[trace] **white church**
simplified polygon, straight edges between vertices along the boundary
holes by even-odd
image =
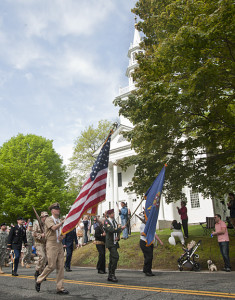
[[[118,165],[118,161],[129,156],[135,155],[135,151],[131,147],[130,143],[124,139],[121,132],[131,130],[133,126],[129,121],[122,116],[120,116],[120,124],[114,132],[112,136],[110,149],[109,164],[106,193],[106,200],[98,207],[98,214],[102,216],[105,211],[114,207],[116,218],[118,215],[118,210],[117,203],[120,209],[120,202],[125,201],[132,214],[140,203],[141,197],[132,192],[124,192],[124,188],[127,187],[129,182],[131,182],[134,174],[135,167],[134,165],[130,167],[124,172]],[[210,198],[204,199],[201,194],[191,190],[187,186],[183,190],[187,198],[188,220],[189,224],[193,224],[206,221],[206,217],[214,217],[214,212],[219,213],[224,217],[225,212],[219,201],[212,201]],[[136,88],[132,77],[132,73],[137,65],[137,62],[135,58],[136,53],[141,52],[140,46],[141,39],[140,34],[135,27],[133,42],[128,51],[129,64],[126,71],[126,75],[129,81],[128,87],[120,88],[118,98],[127,99],[128,95]],[[179,221],[180,217],[176,207],[180,205],[180,201],[168,204],[164,200],[164,196],[161,199],[157,228],[159,229],[169,227],[171,222],[175,219]],[[138,231],[140,224],[140,220],[135,215],[131,221],[132,231]],[[145,205],[145,201],[144,200],[137,210],[136,214],[140,213]],[[100,149],[94,154],[98,155]]]

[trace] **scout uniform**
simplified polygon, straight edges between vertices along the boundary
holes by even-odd
[[[3,274],[2,268],[5,262],[7,252],[7,248],[8,234],[6,231],[2,230],[2,227],[6,226],[6,223],[2,223],[0,226],[1,227],[0,234],[0,274]]]
[[[43,271],[41,275],[37,277],[35,288],[37,292],[39,292],[41,283],[43,282],[50,273],[56,269],[57,277],[56,275],[57,294],[68,294],[68,291],[65,290],[63,286],[64,272],[64,253],[62,241],[58,240],[61,235],[61,226],[57,230],[53,230],[52,227],[59,224],[62,226],[61,221],[53,216],[47,218],[45,221],[46,248],[48,264]],[[60,210],[59,203],[54,203],[48,208],[51,210]]]
[[[44,233],[45,235],[45,223],[41,222],[43,233],[41,230],[41,229],[38,222],[34,223],[33,234],[35,240],[35,244],[36,252],[38,259],[36,262],[35,271],[35,280],[41,274],[45,267],[47,262],[46,251],[46,240],[44,236],[41,235]],[[42,211],[40,216],[41,218],[49,216],[47,212],[44,211],[43,213]]]
[[[115,272],[119,258],[119,255],[117,249],[119,248],[119,244],[118,242],[119,236],[122,230],[115,220],[116,219],[107,218],[104,223],[104,229],[106,233],[106,248],[108,248],[110,253],[109,268],[109,272],[108,281],[118,282],[116,281],[118,281],[116,277],[115,276]],[[108,216],[109,215],[111,214],[115,211],[112,209],[107,211]]]

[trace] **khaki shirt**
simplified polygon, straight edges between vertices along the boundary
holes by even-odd
[[[46,241],[50,241],[56,243],[57,243],[57,236],[56,231],[52,230],[51,227],[55,225],[56,225],[52,216],[51,217],[47,217],[45,221],[45,227]]]
[[[45,244],[46,242],[46,241],[45,237],[42,237],[42,233],[38,222],[37,221],[34,225],[33,230],[33,235],[35,239],[35,243]],[[45,227],[43,223],[42,224],[44,233],[45,231]]]

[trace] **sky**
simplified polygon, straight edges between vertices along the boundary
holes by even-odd
[[[51,140],[56,151],[63,159],[65,164],[69,164],[69,159],[72,155],[75,140],[83,130],[92,124],[96,127],[99,120],[107,119],[111,121],[116,121],[118,117],[118,108],[114,106],[112,102],[119,92],[119,87],[128,86],[128,80],[125,74],[128,63],[127,53],[134,36],[134,15],[131,11],[137,0],[1,0],[0,13],[0,146],[19,133],[39,135]]]

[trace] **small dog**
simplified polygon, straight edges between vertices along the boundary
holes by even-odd
[[[210,260],[207,261],[208,265],[208,268],[210,272],[217,271],[217,268],[215,264]]]

